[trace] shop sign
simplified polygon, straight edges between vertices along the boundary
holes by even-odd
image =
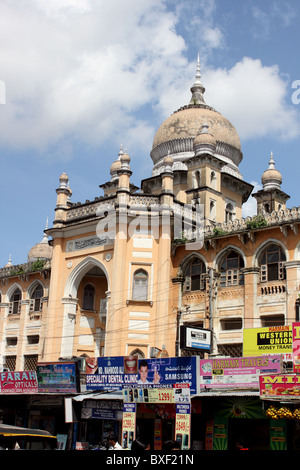
[[[259,374],[270,373],[280,373],[282,370],[282,360],[281,355],[268,355],[266,356],[243,357],[233,358],[220,358],[205,360],[200,360],[200,389],[223,389],[235,387],[236,388],[259,388]]]
[[[180,443],[182,450],[189,450],[190,434],[190,427],[191,409],[190,404],[177,404],[176,407],[175,433],[175,440]]]
[[[150,359],[139,359],[135,367],[132,358],[128,357],[117,356],[115,357],[102,357],[98,358],[97,368],[94,369],[94,374],[86,374],[86,386],[87,390],[120,390],[124,389],[135,390],[142,396],[148,394],[142,389],[161,388],[171,388],[178,383],[184,383],[188,384],[192,394],[197,393],[197,373],[199,369],[198,357],[169,357]]]
[[[190,390],[188,384],[174,384],[172,388],[143,388],[127,389],[123,389],[123,398],[124,402],[147,403],[158,403],[162,404],[175,403],[190,403]]]
[[[37,366],[38,390],[39,392],[58,393],[75,393],[79,391],[79,376],[77,367],[77,363],[73,362],[56,362],[52,363],[39,363]]]
[[[260,396],[263,398],[274,398],[274,399],[283,397],[289,400],[295,399],[299,400],[300,394],[300,375],[294,374],[277,374],[275,375],[261,375],[259,379],[260,381]]]
[[[211,331],[207,329],[203,329],[192,327],[188,327],[184,325],[180,327],[180,349],[196,349],[204,351],[210,351],[211,347]]]
[[[293,337],[292,326],[272,326],[268,327],[243,329],[243,356],[258,356],[268,354],[288,354],[292,353],[293,347]]]
[[[133,403],[124,403],[123,413],[122,428],[122,445],[123,449],[131,449],[131,445],[135,438],[136,416],[136,405]]]
[[[112,410],[98,409],[92,409],[92,414],[91,418],[94,419],[108,419],[115,420],[116,418],[116,411]]]
[[[293,369],[295,373],[300,373],[300,323],[293,323],[292,327],[293,331]]]
[[[36,372],[34,371],[7,371],[0,373],[0,393],[6,394],[13,393],[38,393],[38,386]]]
[[[287,450],[287,439],[286,420],[284,419],[271,419],[270,422],[270,450]]]

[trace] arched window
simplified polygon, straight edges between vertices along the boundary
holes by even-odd
[[[83,295],[83,307],[82,305],[83,310],[94,310],[95,293],[95,289],[94,288],[91,284],[87,284],[84,288]]]
[[[31,296],[30,309],[32,311],[36,311],[34,312],[41,311],[42,307],[43,288],[41,284],[39,284],[34,290]]]
[[[133,300],[147,300],[148,298],[148,274],[145,270],[141,269],[135,271],[133,278],[132,297]]]
[[[263,252],[260,258],[259,263],[261,271],[261,282],[273,281],[277,280],[281,280],[285,279],[286,273],[285,274],[284,262],[286,261],[286,257],[284,251],[277,245],[273,244],[266,248]]]
[[[193,177],[193,187],[195,188],[199,188],[201,186],[200,181],[200,179],[201,175],[200,170],[196,170],[195,172],[194,170]]]
[[[234,208],[232,204],[231,203],[227,203],[226,205],[225,212],[225,221],[226,223],[230,221],[234,220]]]
[[[243,274],[241,270],[244,266],[244,262],[242,256],[232,249],[223,259],[220,266],[220,274],[221,272],[220,281],[220,286],[222,287],[238,285],[244,285],[244,279]]]
[[[11,296],[11,299],[9,307],[9,313],[12,314],[18,314],[20,313],[21,305],[22,294],[19,288],[16,288],[13,292]]]
[[[216,180],[217,182],[216,173],[213,171],[211,171],[210,176],[210,186],[214,189],[216,189]]]
[[[145,354],[138,348],[134,349],[129,355],[130,356],[136,356],[140,359],[141,359],[145,358]]]
[[[200,258],[194,257],[188,265],[185,271],[184,291],[195,291],[200,290],[205,288],[204,274],[206,273],[206,270],[204,262]]]

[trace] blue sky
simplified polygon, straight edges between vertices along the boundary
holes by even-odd
[[[73,202],[91,200],[103,194],[98,185],[110,180],[110,166],[117,157],[121,144],[131,156],[132,182],[139,187],[141,179],[151,176],[152,164],[150,153],[154,134],[165,118],[190,100],[190,88],[194,81],[197,56],[199,51],[206,102],[230,120],[239,133],[244,157],[240,169],[245,181],[259,186],[272,150],[277,168],[283,175],[282,189],[290,195],[287,207],[299,206],[300,100],[300,81],[299,43],[300,5],[298,0],[196,0],[33,0],[2,0],[0,7],[0,118],[1,196],[0,267],[5,266],[11,253],[13,264],[26,262],[29,249],[42,239],[47,217],[51,228],[53,219],[60,174],[65,171],[69,176]],[[253,213],[255,205],[248,203],[244,215]]]

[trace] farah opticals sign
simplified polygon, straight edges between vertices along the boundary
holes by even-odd
[[[180,349],[195,349],[207,351],[210,351],[211,347],[211,330],[190,327],[184,326],[180,326]]]
[[[37,377],[35,371],[8,371],[0,373],[0,394],[19,393],[38,393],[38,386]]]

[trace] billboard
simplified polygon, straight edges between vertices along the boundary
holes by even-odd
[[[243,356],[258,356],[266,354],[291,354],[293,347],[293,337],[292,326],[272,326],[268,327],[256,328],[243,329]]]
[[[86,374],[86,386],[87,390],[115,390],[145,388],[173,388],[174,384],[185,383],[189,384],[191,394],[197,393],[197,376],[199,369],[198,357],[175,357],[148,359],[139,359],[135,365],[134,362],[138,358],[118,356],[113,357],[98,357],[97,366],[93,374]]]
[[[38,386],[37,377],[35,371],[7,371],[0,373],[0,393],[6,394],[13,393],[38,393]]]
[[[39,363],[37,366],[37,370],[38,388],[39,392],[68,393],[75,393],[79,391],[79,378],[78,363],[74,362],[55,362],[51,363]]]
[[[299,401],[300,393],[300,375],[296,374],[270,374],[266,375],[261,375],[259,379],[260,379],[260,396],[263,398],[275,399],[277,398],[281,399],[284,398],[288,400],[295,400]]]
[[[200,360],[200,390],[209,389],[226,389],[235,387],[238,388],[259,388],[259,374],[268,373],[278,373],[282,371],[282,362],[281,355],[270,355],[268,356],[263,356],[230,358],[220,358]]]

